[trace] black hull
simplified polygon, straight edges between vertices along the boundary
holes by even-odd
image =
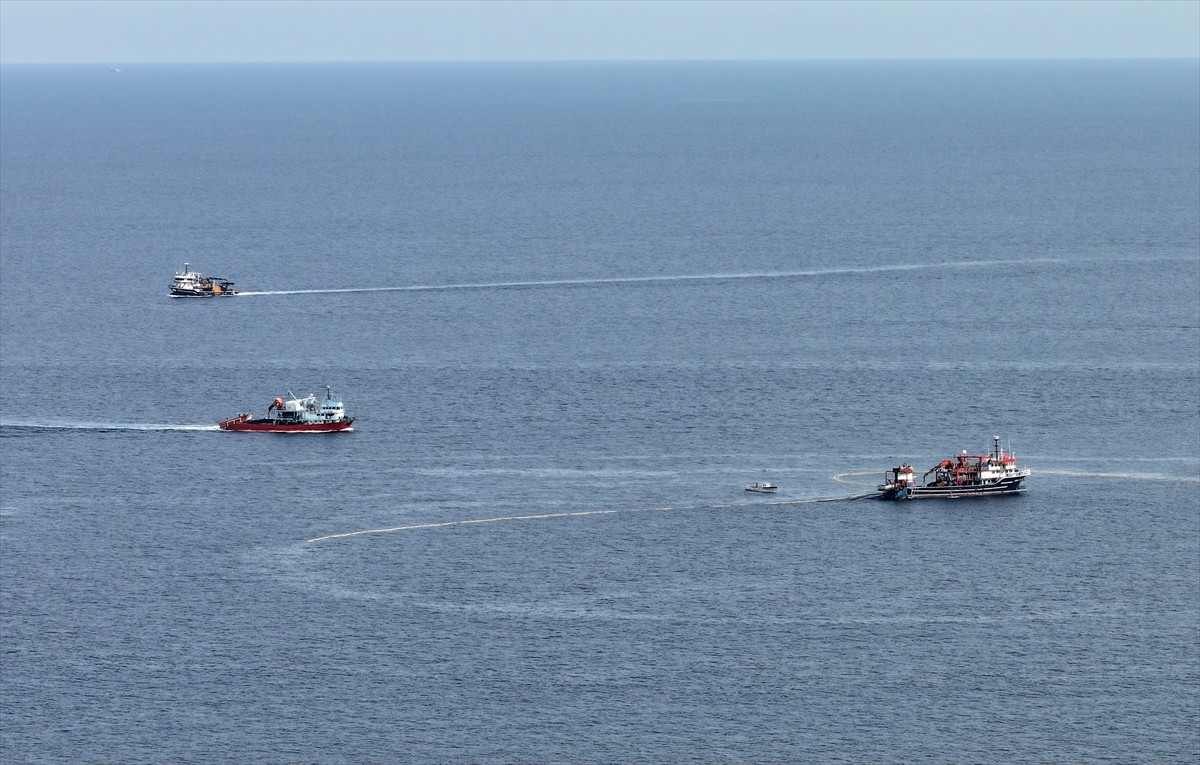
[[[1011,495],[1023,493],[1027,490],[1022,484],[1026,476],[1005,479],[995,483],[987,484],[931,486],[918,486],[903,488],[889,488],[881,491],[877,498],[887,500],[938,499],[955,499]]]

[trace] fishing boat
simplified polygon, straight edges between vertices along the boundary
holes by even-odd
[[[238,294],[237,290],[233,288],[233,282],[219,277],[207,277],[200,273],[190,270],[190,263],[185,262],[183,272],[176,272],[170,288],[170,296],[178,298],[187,297],[193,297],[202,298],[207,297],[230,296]]]
[[[942,498],[960,498],[1017,494],[1025,491],[1024,482],[1030,475],[1030,469],[1018,467],[1015,455],[1002,449],[999,435],[995,436],[993,450],[989,455],[970,455],[964,450],[960,455],[944,460],[928,470],[918,480],[911,465],[903,464],[884,473],[884,484],[878,487],[877,498],[891,500]]]
[[[319,402],[314,393],[300,398],[288,392],[289,398],[276,397],[268,409],[265,417],[255,419],[249,412],[221,421],[218,425],[221,430],[287,433],[320,433],[352,430],[354,419],[346,415],[343,401],[334,398],[330,385],[326,387],[325,399]]]
[[[777,486],[768,482],[756,482],[746,486],[746,491],[758,493],[775,493],[778,488]]]

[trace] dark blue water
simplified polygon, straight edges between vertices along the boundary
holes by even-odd
[[[1194,62],[264,66],[0,69],[0,754],[3,761],[823,762],[1190,762],[1200,758],[1200,75]],[[1027,495],[970,502],[887,504],[852,499],[900,460],[928,466],[957,450],[985,450],[999,433],[1034,472]],[[320,437],[216,433],[216,420],[329,384],[358,419],[354,433]],[[254,294],[213,301],[169,300],[166,285],[185,260]],[[743,492],[756,479],[782,486],[773,498]]]

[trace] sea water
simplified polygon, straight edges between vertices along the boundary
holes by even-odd
[[[1200,751],[1200,80],[1194,61],[232,66],[3,67],[0,85],[0,757],[7,762],[411,762],[1196,761]],[[1034,472],[1024,496],[899,504],[855,500],[900,461],[924,469],[955,453],[989,451],[995,434]],[[217,432],[216,421],[331,385],[357,423],[348,435],[290,436]],[[243,295],[209,300],[171,300],[166,287],[182,265],[235,281]],[[758,479],[781,486],[771,497],[743,491]]]

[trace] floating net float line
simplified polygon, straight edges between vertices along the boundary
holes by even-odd
[[[1137,480],[1160,481],[1190,483],[1200,483],[1200,477],[1164,474],[1159,473],[1088,471],[1046,469],[1038,468],[1035,474],[1068,477]],[[830,478],[835,481],[852,485],[872,486],[876,483],[852,479],[857,477],[876,476],[882,476],[881,470],[838,473]]]
[[[836,482],[864,486],[876,486],[882,478],[884,471],[878,470],[867,471],[845,472],[832,475],[831,479]],[[873,476],[877,479],[873,481],[851,480],[847,479],[867,476]]]
[[[355,537],[408,531],[522,521],[532,521],[605,515],[696,510],[749,509],[768,505],[777,506],[852,501],[873,496],[875,492],[842,496],[779,500],[763,502],[749,502],[664,506],[649,508],[607,509],[521,515],[511,515],[482,518],[412,524],[382,528],[368,529],[324,535],[306,540],[310,544]]]
[[[1051,475],[1069,477],[1079,477],[1096,478],[1178,482],[1200,484],[1200,477],[1138,472],[1137,473],[1121,472],[1058,470],[1038,469],[1037,474],[1042,475]]]

